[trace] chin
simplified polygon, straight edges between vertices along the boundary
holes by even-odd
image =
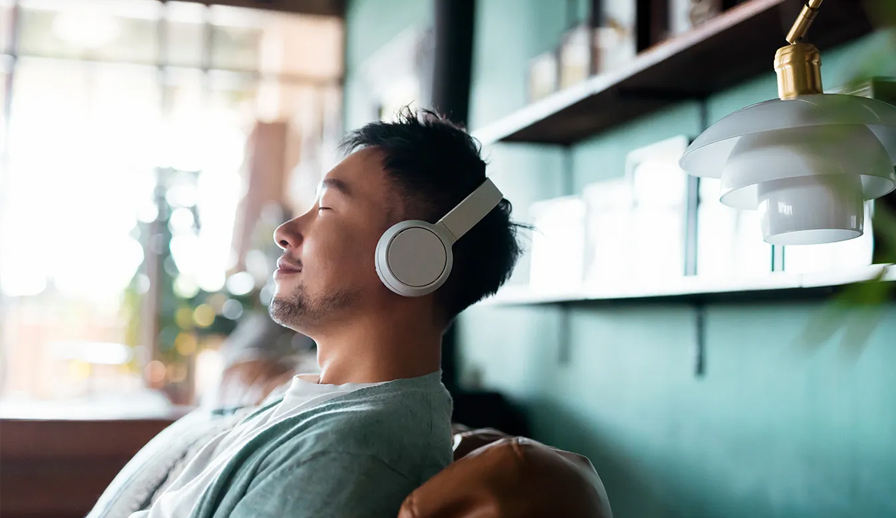
[[[273,283],[274,289],[274,297],[279,296],[281,297],[286,296],[293,291],[300,283],[299,281],[291,276],[280,278],[275,278]]]
[[[272,301],[278,299],[283,299],[290,291],[289,286],[285,286],[279,283],[275,283],[272,297]]]
[[[293,307],[286,298],[276,295],[275,294],[268,306],[268,312],[273,321],[280,325],[294,330],[295,320],[298,320]]]

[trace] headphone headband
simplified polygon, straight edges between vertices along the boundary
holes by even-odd
[[[453,239],[452,243],[458,240],[487,215],[504,199],[501,192],[488,177],[481,185],[438,221],[436,225],[444,227]]]

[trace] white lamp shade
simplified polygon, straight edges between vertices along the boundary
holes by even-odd
[[[745,135],[739,138],[722,167],[720,201],[724,204],[734,208],[749,210],[758,208],[758,187],[763,184],[783,179],[811,176],[856,176],[866,199],[873,199],[884,195],[896,188],[896,175],[889,156],[882,144],[866,125],[834,125],[775,130]]]
[[[694,140],[680,160],[680,166],[691,175],[720,178],[723,166],[739,137],[750,134],[782,129],[817,126],[842,125],[865,125],[875,134],[886,150],[892,161],[896,165],[896,107],[878,100],[849,95],[831,94],[805,95],[789,100],[772,99],[746,107],[719,120]]]
[[[840,241],[861,236],[863,225],[863,200],[880,197],[896,189],[896,107],[874,100],[852,95],[806,95],[792,100],[772,100],[757,104],[729,115],[708,129],[693,142],[680,160],[681,168],[695,176],[721,178],[720,202],[735,208],[759,210],[764,240],[772,244],[813,244]]]
[[[806,176],[777,180],[760,184],[758,189],[759,201],[758,210],[764,241],[776,245],[798,245],[839,242],[862,236],[864,224],[864,207],[861,181],[857,175],[838,175],[834,176]]]

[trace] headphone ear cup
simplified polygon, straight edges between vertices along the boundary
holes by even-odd
[[[409,220],[395,224],[385,232],[378,242],[375,260],[377,274],[383,283],[392,291],[400,295],[410,297],[423,296],[433,292],[441,286],[449,276],[453,262],[452,248],[449,241],[436,226],[424,221]]]

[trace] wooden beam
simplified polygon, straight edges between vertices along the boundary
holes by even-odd
[[[345,5],[345,0],[184,0],[198,3],[233,6],[301,14],[327,16],[344,17]]]

